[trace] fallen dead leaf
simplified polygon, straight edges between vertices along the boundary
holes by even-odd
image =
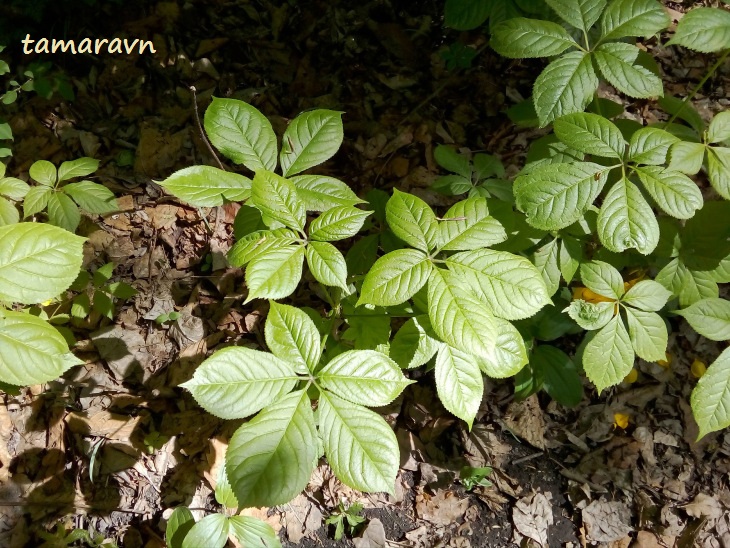
[[[552,506],[550,502],[551,496],[547,496],[542,493],[534,493],[516,501],[512,513],[514,528],[514,543],[521,544],[525,536],[537,542],[544,547],[548,547],[548,527],[554,523],[552,510]]]
[[[469,505],[469,499],[459,499],[453,492],[444,490],[439,490],[434,497],[424,492],[420,493],[416,496],[416,513],[420,519],[432,522],[437,525],[446,526],[455,524],[465,513]]]
[[[629,507],[624,503],[616,501],[607,502],[602,500],[591,502],[582,512],[582,517],[586,532],[586,537],[589,541],[596,542],[612,542],[622,539],[634,529],[629,525],[631,520]]]

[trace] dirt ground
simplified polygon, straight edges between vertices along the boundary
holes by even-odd
[[[361,197],[373,189],[412,191],[436,207],[450,202],[428,188],[440,172],[432,157],[435,145],[446,143],[499,156],[512,176],[523,165],[527,145],[545,131],[515,128],[503,111],[527,96],[542,61],[509,61],[492,54],[481,31],[461,33],[442,28],[442,2],[393,0],[270,2],[251,0],[189,0],[185,2],[99,2],[75,11],[51,6],[40,23],[21,16],[11,7],[0,7],[0,15],[10,27],[51,37],[110,37],[118,33],[155,41],[156,54],[22,56],[18,37],[4,53],[14,68],[49,59],[74,87],[75,99],[27,97],[7,110],[16,136],[8,172],[24,176],[33,160],[63,161],[86,155],[102,160],[97,179],[117,194],[122,211],[104,218],[84,219],[80,230],[87,238],[84,267],[91,271],[112,260],[115,279],[132,284],[138,295],[117,303],[114,321],[95,314],[73,325],[77,354],[86,361],[56,382],[4,396],[0,412],[0,546],[40,546],[53,527],[87,529],[126,547],[163,546],[165,520],[176,506],[190,506],[197,517],[220,509],[211,494],[227,440],[241,421],[222,421],[202,411],[180,385],[212,350],[229,343],[262,345],[266,303],[242,304],[242,272],[226,266],[224,255],[232,244],[236,203],[201,212],[165,194],[156,183],[184,166],[213,163],[195,121],[194,108],[202,113],[212,96],[244,99],[269,116],[278,134],[299,111],[321,107],[344,111],[345,139],[341,151],[319,171],[346,180]],[[396,430],[402,456],[395,496],[358,494],[337,481],[323,461],[305,493],[281,507],[247,511],[270,522],[287,546],[424,547],[580,546],[641,547],[730,547],[730,432],[715,432],[696,444],[697,428],[687,401],[695,381],[689,366],[697,358],[709,364],[721,349],[673,317],[668,366],[638,361],[639,380],[598,394],[586,383],[582,404],[568,410],[541,394],[516,402],[512,382],[487,380],[482,406],[471,432],[440,406],[430,373],[414,372],[419,381],[382,412]],[[680,96],[699,81],[714,59],[652,42],[645,44],[663,68],[667,92]],[[324,521],[340,504],[363,503],[366,522],[338,543]],[[728,107],[728,63],[697,96],[696,106],[705,116]],[[448,70],[439,51],[457,40],[479,52],[470,69]],[[490,484],[467,491],[458,476],[463,466],[491,466]],[[627,102],[627,116],[645,123],[662,117],[651,101]],[[325,310],[311,280],[304,282],[292,302]],[[180,320],[160,325],[154,320],[175,309]],[[676,18],[692,3],[665,3]],[[618,99],[608,87],[600,93]]]

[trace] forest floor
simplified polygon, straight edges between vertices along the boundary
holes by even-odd
[[[263,326],[267,305],[258,301],[243,306],[243,273],[226,265],[237,203],[201,212],[169,196],[155,183],[182,167],[213,163],[195,120],[194,108],[203,113],[212,96],[242,98],[269,116],[278,134],[302,109],[327,108],[344,111],[345,139],[341,151],[319,171],[348,182],[361,197],[371,188],[411,191],[437,207],[451,200],[428,189],[440,172],[432,157],[435,145],[444,143],[497,155],[512,176],[524,163],[527,145],[545,131],[515,128],[503,110],[528,96],[541,62],[506,61],[490,52],[483,32],[459,33],[442,29],[442,3],[391,0],[280,2],[189,0],[126,5],[96,5],[55,23],[74,36],[110,37],[117,33],[155,41],[156,54],[89,56],[22,56],[18,38],[6,51],[17,69],[34,60],[50,60],[70,78],[76,100],[27,96],[9,111],[15,138],[10,172],[24,176],[33,160],[63,161],[86,155],[102,160],[97,179],[119,196],[120,213],[82,221],[81,233],[88,238],[84,266],[90,271],[114,261],[114,279],[132,284],[138,295],[118,303],[113,322],[94,313],[74,326],[77,354],[86,362],[50,385],[30,387],[0,404],[0,546],[41,546],[41,532],[55,527],[87,529],[127,547],[163,547],[165,519],[180,504],[193,508],[197,516],[220,509],[211,494],[228,438],[240,422],[219,420],[200,409],[180,385],[212,350],[233,343],[263,346]],[[639,381],[599,393],[586,383],[582,404],[568,410],[541,394],[516,402],[511,381],[487,380],[482,406],[471,432],[440,406],[430,373],[382,412],[395,427],[402,457],[395,495],[362,495],[342,485],[322,462],[305,493],[284,506],[248,511],[269,522],[290,546],[421,547],[582,546],[593,543],[613,547],[730,547],[730,432],[718,432],[695,442],[698,430],[687,402],[696,380],[689,370],[695,358],[710,364],[720,349],[674,318],[668,366],[638,361]],[[680,97],[699,81],[714,59],[647,42],[663,69],[667,91]],[[337,543],[325,521],[343,503],[362,502],[366,520],[353,535]],[[696,105],[705,116],[728,107],[730,65],[726,64],[698,95]],[[438,51],[458,39],[479,52],[469,69],[448,70]],[[493,468],[488,484],[467,490],[458,473],[464,465]],[[646,124],[658,119],[651,101],[626,102],[627,116]],[[312,285],[302,284],[292,301],[325,310]],[[178,321],[158,324],[156,318],[175,309],[181,315]],[[665,3],[676,19],[687,6]],[[608,87],[600,93],[618,98]]]

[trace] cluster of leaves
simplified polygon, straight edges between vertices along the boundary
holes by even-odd
[[[72,318],[83,320],[87,318],[94,312],[101,317],[105,317],[111,320],[114,315],[114,303],[116,299],[126,300],[137,294],[135,289],[127,283],[119,281],[110,283],[115,265],[111,263],[106,263],[91,274],[86,271],[82,271],[69,289],[80,293],[73,298],[69,316],[64,316],[65,320]]]

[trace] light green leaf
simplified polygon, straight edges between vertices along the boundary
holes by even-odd
[[[313,321],[305,312],[298,308],[270,301],[270,307],[265,326],[265,337],[266,343],[273,354],[277,357],[293,365],[297,372],[303,374],[314,371],[319,362],[320,356],[322,351],[319,332]]]
[[[432,210],[423,200],[414,195],[394,189],[393,195],[388,201],[386,207],[386,221],[395,235],[409,245],[426,252],[431,250],[438,246],[439,232],[438,222]]]
[[[282,147],[280,155],[280,162],[284,176],[295,175],[307,169],[320,164],[332,157],[337,151],[342,143],[343,135],[342,112],[322,109],[318,109],[299,114],[289,125],[282,138]]]
[[[671,147],[669,153],[670,161],[668,169],[675,171],[679,171],[688,175],[694,175],[699,172],[703,164],[706,146],[701,143],[697,143],[681,141]]]
[[[529,362],[543,371],[543,388],[551,397],[564,406],[573,407],[580,403],[583,393],[581,378],[575,365],[568,355],[556,347],[548,345],[540,345],[535,348]]]
[[[492,343],[486,356],[477,356],[477,362],[483,373],[492,378],[506,378],[516,375],[528,361],[527,352],[523,338],[519,331],[510,322],[495,317],[493,321],[497,334],[496,339],[490,339]]]
[[[630,308],[625,308],[631,342],[636,355],[647,361],[654,362],[660,360],[665,359],[668,341],[668,337],[667,328],[662,318],[657,313]]]
[[[456,253],[446,260],[447,267],[460,279],[462,286],[467,286],[487,304],[495,316],[510,320],[522,319],[533,315],[545,305],[551,302],[541,275],[537,268],[525,258],[505,252],[483,249]]]
[[[400,367],[411,369],[426,364],[436,353],[441,343],[433,337],[432,328],[426,314],[415,317],[409,318],[396,333],[390,345],[389,355]]]
[[[670,19],[660,3],[655,0],[613,0],[604,12],[600,24],[602,39],[616,39],[630,36],[650,37],[664,29],[669,25]]]
[[[617,300],[624,294],[624,289],[623,280],[618,270],[606,262],[594,260],[581,265],[580,269],[582,282],[588,289],[601,296]]]
[[[0,228],[0,300],[9,303],[36,304],[55,297],[68,288],[78,275],[82,261],[82,246],[84,239],[51,225],[32,223],[20,223]]]
[[[540,127],[544,127],[557,118],[571,113],[583,111],[593,98],[594,94],[598,87],[599,82],[594,70],[590,53],[576,51],[568,53],[551,62],[536,80],[533,89],[533,98]]]
[[[679,258],[673,258],[657,275],[655,280],[660,283],[674,294],[679,297],[680,306],[686,307],[704,298],[717,298],[719,294],[719,289],[715,281],[711,272],[689,270]]]
[[[597,197],[607,180],[609,169],[594,163],[580,162],[571,164],[565,163],[551,164],[535,169],[527,175],[518,177],[514,185],[514,191],[518,208],[526,214],[531,225],[544,230],[558,230],[566,227],[581,219]]]
[[[306,247],[306,256],[309,269],[316,280],[324,285],[338,287],[347,289],[347,266],[345,260],[340,251],[331,244],[326,242],[310,241]]]
[[[14,140],[11,126],[7,123],[0,123],[0,140]],[[4,171],[3,168],[0,168],[0,171]],[[0,74],[4,73],[1,69]],[[0,173],[0,177],[3,175]]]
[[[580,265],[583,260],[583,245],[579,239],[568,236],[564,236],[561,241],[559,260],[560,268],[563,277],[567,283],[571,282]]]
[[[626,144],[620,130],[611,122],[605,118],[596,114],[580,112],[563,116],[555,120],[553,125],[555,134],[561,141],[576,150],[592,155],[618,159],[623,157]]]
[[[599,69],[608,82],[621,92],[631,97],[642,98],[659,97],[663,96],[663,84],[661,78],[642,65],[637,61],[640,51],[635,45],[618,42],[613,42],[600,45],[593,54]]]
[[[238,515],[229,518],[230,529],[232,533],[244,548],[281,548],[281,543],[274,529],[267,523],[255,518],[247,516]]]
[[[94,183],[90,181],[82,181],[77,183],[71,183],[64,186],[61,190],[70,197],[84,210],[88,212],[102,215],[119,210],[115,197],[111,190],[100,184]]]
[[[273,171],[276,167],[276,157],[277,151],[276,136],[268,119],[254,107],[241,101],[232,99],[222,99],[213,97],[211,104],[205,112],[204,121],[205,130],[212,144],[225,156],[238,164],[242,164],[252,171],[266,170]]]
[[[51,187],[55,185],[57,180],[57,173],[56,168],[52,163],[45,160],[38,160],[31,165],[29,172],[30,177],[34,180],[45,186]]]
[[[322,175],[297,175],[288,179],[296,186],[299,199],[304,203],[306,211],[325,211],[333,207],[344,206],[353,206],[365,202],[357,197],[347,184],[335,178]]]
[[[574,27],[584,31],[588,31],[598,19],[606,6],[606,0],[546,0],[546,3],[566,22]]]
[[[706,338],[717,341],[723,341],[730,340],[730,301],[718,298],[705,298],[694,303],[690,306],[681,310],[675,311],[675,313],[684,317],[694,330]]]
[[[616,302],[606,302],[592,303],[580,299],[571,301],[570,305],[565,309],[570,317],[582,328],[588,330],[596,330],[603,327],[614,317],[614,313],[616,306]]]
[[[23,202],[23,215],[25,219],[42,211],[47,207],[49,198],[53,190],[46,186],[35,186],[30,188]]]
[[[629,334],[617,314],[608,324],[595,334],[586,345],[583,355],[583,365],[586,375],[594,384],[600,393],[603,389],[620,383],[632,369],[635,357]]]
[[[631,136],[628,156],[628,160],[637,164],[654,165],[661,165],[665,163],[670,147],[676,143],[681,142],[678,138],[666,131],[658,128],[650,127],[646,127],[638,130]]]
[[[730,348],[726,348],[710,366],[705,373],[699,380],[691,396],[691,405],[695,419],[699,427],[698,440],[710,432],[721,430],[730,426]]]
[[[303,203],[298,196],[296,188],[292,182],[268,170],[258,170],[255,175],[252,184],[251,204],[258,208],[262,213],[270,218],[280,222],[286,226],[302,231],[306,220],[306,210]]]
[[[227,256],[231,265],[238,267],[242,267],[260,255],[264,255],[272,250],[290,247],[294,243],[298,241],[298,235],[289,229],[277,229],[269,231],[268,230],[258,231],[247,235],[238,240],[234,246],[230,249]]]
[[[440,401],[449,412],[465,421],[471,430],[475,417],[481,403],[484,389],[482,375],[475,357],[444,344],[439,349],[436,359],[434,371],[437,391]]]
[[[0,226],[12,225],[18,223],[20,219],[20,215],[18,210],[15,205],[6,199],[0,196]]]
[[[319,400],[318,413],[320,432],[329,464],[336,476],[349,487],[366,492],[386,492],[392,494],[400,460],[398,442],[392,430],[381,416],[370,410],[342,399],[335,395],[327,392],[322,392]]]
[[[559,240],[556,238],[547,243],[537,250],[534,255],[534,263],[541,275],[547,290],[548,297],[554,295],[557,291],[559,287],[561,274],[558,262],[559,248]]]
[[[297,496],[306,486],[310,478],[319,445],[310,401],[305,391],[298,391],[285,396],[266,408],[236,431],[231,439],[226,456],[226,468],[231,485],[241,507],[267,507],[285,503]]]
[[[67,195],[57,192],[52,192],[48,197],[48,222],[53,225],[63,228],[74,233],[80,222],[80,213],[75,203]]]
[[[720,51],[730,48],[730,12],[719,8],[707,8],[700,7],[691,10],[685,14],[679,22],[675,34],[667,45],[680,45],[704,53]]]
[[[433,266],[427,256],[422,252],[412,249],[400,249],[387,254],[377,260],[364,279],[358,304],[372,304],[382,306],[392,306],[403,303],[412,297],[427,281]]]
[[[472,197],[454,204],[447,212],[439,223],[441,250],[469,250],[483,248],[503,242],[507,239],[507,235],[503,227],[497,220],[490,216],[486,198],[478,197]]]
[[[708,147],[707,164],[708,177],[713,188],[726,200],[730,200],[730,148],[718,147]]]
[[[490,44],[495,51],[504,57],[515,58],[547,57],[558,55],[567,49],[577,45],[568,32],[561,26],[556,23],[542,20],[517,17],[497,24],[492,30],[492,38]]]
[[[248,296],[245,302],[249,302],[255,298],[279,299],[289,296],[296,288],[301,278],[304,256],[304,246],[298,245],[272,249],[265,254],[260,255],[250,261],[246,271],[246,284],[249,290]]]
[[[216,352],[197,368],[192,379],[180,385],[191,392],[198,404],[211,414],[226,419],[244,418],[253,414],[290,392],[298,380],[292,364],[267,353],[242,347],[228,347]]]
[[[730,111],[724,111],[717,114],[712,120],[708,129],[707,140],[708,143],[717,143],[730,140]],[[728,27],[728,28],[730,32],[730,27]]]
[[[177,171],[164,180],[156,183],[178,198],[192,205],[199,207],[210,207],[222,205],[226,199],[233,201],[242,201],[249,198],[251,194],[251,180],[244,176],[209,166],[191,166]]]
[[[191,511],[186,507],[181,506],[174,509],[167,522],[165,535],[168,548],[182,548],[182,544],[185,537],[195,523],[195,521]]]
[[[185,536],[182,542],[182,548],[223,548],[227,542],[229,530],[229,519],[225,514],[213,513],[204,517],[198,522],[194,524],[190,530]]]
[[[355,404],[373,407],[388,405],[412,382],[405,378],[398,364],[383,353],[370,350],[351,350],[338,355],[323,368],[317,375],[320,386]]]
[[[666,170],[658,166],[646,166],[635,169],[644,187],[663,211],[676,218],[683,219],[691,218],[703,205],[702,195],[696,183],[683,174],[677,171]]]
[[[58,182],[62,182],[77,177],[84,177],[96,171],[99,166],[100,161],[89,157],[84,157],[71,161],[66,161],[62,163],[58,169]]]
[[[672,293],[659,283],[651,280],[642,280],[631,287],[622,298],[620,302],[648,312],[657,312],[663,307],[672,295]]]
[[[71,366],[83,363],[70,353],[66,341],[51,324],[35,316],[21,312],[4,311],[0,320],[0,376],[3,382],[19,386],[42,384],[56,379]],[[4,293],[7,288],[1,287],[0,293]],[[7,228],[15,228],[23,225],[14,225]]]
[[[601,241],[606,248],[614,252],[622,252],[630,248],[634,248],[646,256],[655,249],[659,240],[659,227],[654,212],[642,195],[638,187],[627,179],[623,177],[609,190],[605,197],[597,220],[598,232]]]
[[[309,227],[309,235],[311,239],[321,241],[335,241],[351,237],[357,234],[360,230],[365,220],[372,212],[363,210],[350,206],[339,206],[327,210],[314,220]]]
[[[486,303],[481,302],[463,290],[463,281],[455,279],[450,272],[435,268],[431,272],[428,285],[428,313],[435,333],[444,341],[460,350],[488,359],[497,335],[494,319],[487,311]]]
[[[21,180],[13,177],[2,177],[0,180],[0,194],[16,201],[24,198],[31,188],[28,184]]]

